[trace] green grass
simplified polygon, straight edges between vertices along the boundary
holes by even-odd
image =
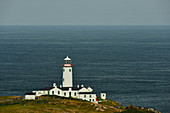
[[[126,110],[125,107],[114,101],[110,100],[99,100],[102,101],[98,104],[96,104],[81,100],[72,98],[66,98],[55,96],[43,96],[39,97],[39,100],[32,100],[16,99],[14,97],[10,96],[2,96],[4,97],[0,97],[1,100],[5,100],[14,98],[13,101],[9,100],[11,101],[0,102],[0,113],[24,113],[22,112],[31,113],[62,113],[66,112],[71,113],[97,113],[102,111],[100,110],[102,109],[104,113],[119,113],[121,110],[122,112],[120,113],[152,113],[150,112],[146,112],[139,110]],[[96,107],[98,109],[100,109],[99,111],[96,111]]]
[[[3,100],[11,99],[22,98],[21,96],[0,96],[0,101]]]
[[[31,113],[35,112],[40,113],[38,112],[44,113],[48,113],[46,112],[52,113],[50,112],[61,113],[67,112],[74,113],[94,113],[98,112],[96,109],[95,104],[89,102],[76,99],[70,98],[63,98],[55,96],[42,96],[38,99],[40,100],[21,100],[23,99],[17,100],[9,101],[2,104],[0,101],[0,113],[11,113],[15,112],[20,113],[24,112]],[[112,112],[112,113],[116,112],[116,109],[108,108],[104,112],[108,113]],[[12,97],[3,97],[5,100],[10,98]],[[101,106],[103,106],[102,104]]]
[[[108,99],[106,100],[99,100],[103,102],[100,102],[100,104],[105,105],[112,106],[116,108],[125,109],[123,108],[126,108],[119,103]]]

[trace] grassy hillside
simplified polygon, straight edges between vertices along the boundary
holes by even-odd
[[[22,98],[24,97],[18,96],[0,96],[0,101],[2,100],[6,100],[9,99],[7,100],[11,99]]]
[[[29,113],[40,113],[38,112],[44,113],[48,113],[46,112],[53,113],[94,113],[98,112],[113,113],[117,113],[121,112],[126,113],[145,113],[145,112],[137,110],[126,110],[125,107],[124,107],[118,103],[110,100],[102,101],[98,104],[91,103],[86,101],[73,99],[71,98],[62,98],[55,96],[40,96],[42,97],[38,100],[29,100],[19,99],[22,97],[18,97],[14,96],[13,97],[9,96],[2,96],[4,97],[0,97],[0,113],[15,113],[13,112],[22,113],[24,112]]]

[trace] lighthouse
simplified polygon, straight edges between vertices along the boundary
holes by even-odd
[[[73,87],[73,81],[72,66],[73,66],[71,62],[71,59],[67,56],[64,60],[64,64],[62,65],[63,67],[63,76],[62,85],[58,86],[57,86],[56,82],[55,84],[54,82],[52,87],[48,87],[35,91],[30,92],[32,93],[25,93],[25,99],[35,99],[37,97],[44,95],[56,95],[62,97],[70,97],[84,100],[95,103],[98,103],[97,98],[96,100],[97,96],[95,93],[94,93],[92,88],[91,87],[87,87],[87,88],[83,85],[77,85],[77,87]],[[105,100],[106,98],[106,93],[101,93],[101,99]]]
[[[65,63],[63,65],[63,81],[62,86],[65,87],[73,87],[72,73],[72,67],[71,60],[68,56],[64,59]]]

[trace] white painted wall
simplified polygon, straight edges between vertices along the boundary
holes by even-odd
[[[63,91],[62,94],[63,97],[69,97],[69,91]]]
[[[69,97],[70,96],[69,92],[71,92],[71,97],[76,98],[78,95],[78,90],[74,90],[72,91],[70,87],[69,91],[63,91],[60,89],[56,87],[50,90],[50,95],[55,95],[65,97]],[[76,96],[75,94],[76,92]],[[66,95],[65,96],[65,94],[66,94]]]
[[[106,99],[106,93],[100,93],[101,100],[102,99]]]
[[[73,83],[72,78],[72,67],[63,67],[63,87],[73,87],[73,84],[72,81]],[[70,72],[70,70],[71,70],[71,71]]]
[[[32,100],[30,99],[35,99],[35,95],[25,95],[25,99]]]
[[[89,101],[96,103],[97,103],[96,98],[97,97],[96,94],[79,94],[79,92],[92,92],[93,90],[93,89],[89,87],[87,88],[84,87],[79,90],[72,90],[71,88],[68,90],[67,91],[63,90],[63,91],[56,86],[54,88],[48,91],[49,90],[42,90],[36,91],[32,91],[32,92],[37,94],[34,96],[48,95],[48,94],[51,95],[55,95],[63,97],[70,97],[70,91],[71,93],[71,97],[76,98],[77,98]],[[35,100],[35,97],[26,97],[29,98],[34,98]],[[106,95],[104,92],[105,96],[106,96]],[[76,96],[75,94],[76,92]],[[84,96],[85,95],[87,96]]]
[[[47,95],[48,95],[48,90],[41,90],[37,91],[33,91],[31,92],[36,93],[36,96]]]
[[[77,98],[78,96],[78,91],[73,91],[72,90],[71,95],[73,98]],[[76,96],[75,94],[76,92]]]
[[[50,96],[51,95],[55,95],[62,96],[62,90],[56,87],[52,89],[49,91]]]
[[[95,104],[96,100],[96,94],[79,94],[79,97],[78,98],[83,100],[90,101],[91,98],[91,102],[94,102]]]

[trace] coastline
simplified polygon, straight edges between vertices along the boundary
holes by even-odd
[[[0,96],[0,112],[2,113],[19,112],[29,112],[27,113],[34,112],[46,112],[65,113],[63,112],[76,113],[80,112],[83,113],[89,112],[91,113],[100,112],[111,113],[109,112],[116,113],[157,113],[161,113],[161,112],[155,109],[151,108],[147,108],[136,106],[131,105],[125,106],[127,107],[122,106],[120,102],[116,102],[112,100],[106,99],[108,100],[103,100],[99,98],[99,104],[87,102],[87,101],[77,99],[73,98],[67,98],[55,96],[43,95],[45,96],[41,96],[38,100],[25,100],[24,97],[18,96]]]

